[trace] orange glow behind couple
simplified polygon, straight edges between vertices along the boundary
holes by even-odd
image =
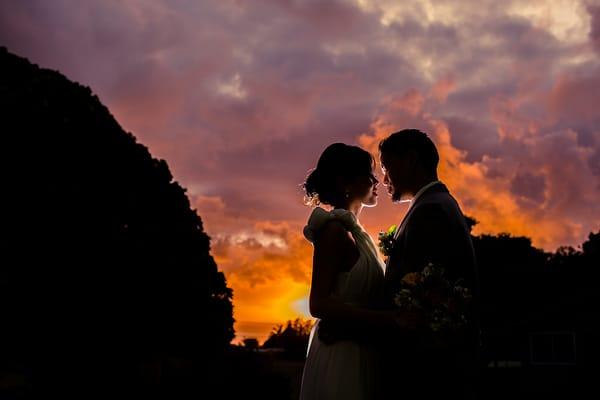
[[[585,1],[516,2],[458,3],[369,0],[329,2],[216,2],[131,2],[119,9],[105,2],[55,3],[51,9],[42,2],[2,4],[0,31],[8,49],[92,87],[123,127],[148,146],[153,156],[166,159],[176,180],[184,186],[212,241],[212,253],[234,292],[234,313],[238,338],[257,337],[263,342],[273,325],[299,316],[307,319],[312,247],[301,234],[311,209],[304,205],[300,185],[326,145],[335,142],[357,144],[376,155],[378,142],[389,133],[404,128],[417,128],[429,133],[441,153],[440,178],[458,200],[465,213],[478,221],[474,234],[507,232],[530,237],[534,245],[551,251],[562,245],[577,245],[600,226],[600,121],[597,109],[600,99],[600,9]],[[364,208],[360,221],[373,236],[402,220],[407,204],[393,204],[381,189],[377,208]],[[102,18],[102,23],[78,23]]]

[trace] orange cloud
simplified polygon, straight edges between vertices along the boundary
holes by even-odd
[[[229,245],[226,252],[215,249],[215,254],[226,274],[229,285],[234,289],[234,315],[237,321],[243,325],[250,321],[267,321],[277,323],[300,316],[309,317],[308,310],[303,306],[309,293],[312,249],[306,240],[300,235],[299,230],[292,230],[287,223],[276,224],[265,221],[256,224],[245,242]],[[244,336],[245,332],[239,332],[240,336]]]
[[[405,108],[406,115],[398,114],[397,102],[391,102],[378,113],[368,132],[358,137],[361,144],[376,155],[378,142],[394,131],[418,125],[424,126],[438,147],[441,159],[439,170],[440,176],[455,196],[466,214],[475,217],[479,222],[474,233],[496,233],[506,232],[530,237],[535,245],[551,250],[560,245],[578,243],[583,235],[600,225],[598,214],[590,214],[585,226],[581,217],[575,218],[573,213],[582,209],[582,202],[597,197],[598,188],[593,185],[581,184],[583,174],[592,184],[594,177],[588,163],[593,149],[579,144],[576,132],[565,130],[539,136],[539,127],[549,123],[543,117],[536,120],[525,117],[518,102],[511,99],[492,98],[490,112],[505,146],[510,147],[510,151],[498,157],[484,156],[481,161],[469,162],[465,151],[454,146],[452,142],[453,135],[444,119],[432,115],[426,107],[418,112],[413,108]],[[518,184],[525,176],[538,178],[542,192],[532,196],[526,192],[520,193]],[[413,89],[399,98],[406,99],[424,98]],[[435,96],[433,89],[428,96]],[[407,121],[414,125],[407,125]]]
[[[391,99],[389,105],[390,108],[397,110],[402,110],[408,113],[413,116],[418,115],[422,110],[424,104],[425,98],[418,90],[414,89],[410,89],[400,96]]]

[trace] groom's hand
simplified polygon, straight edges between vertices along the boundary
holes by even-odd
[[[341,331],[339,326],[329,321],[325,320],[320,320],[317,331],[318,337],[321,342],[327,345],[330,345],[340,340],[341,338]]]
[[[399,310],[393,312],[393,318],[395,323],[398,328],[404,331],[417,331],[422,329],[427,326],[427,320],[422,312],[418,311],[413,311]]]

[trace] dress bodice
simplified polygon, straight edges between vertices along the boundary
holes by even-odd
[[[304,234],[308,241],[313,242],[319,230],[323,228],[328,221],[335,220],[339,221],[353,237],[359,251],[359,258],[351,269],[337,275],[332,295],[345,303],[368,308],[377,308],[381,305],[384,289],[384,277],[385,265],[379,257],[374,243],[372,239],[360,224],[352,212],[342,209],[335,209],[331,211],[327,211],[317,206],[311,214],[304,229]]]

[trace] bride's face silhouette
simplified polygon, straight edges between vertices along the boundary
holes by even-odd
[[[377,206],[377,200],[378,196],[377,189],[379,182],[373,169],[368,175],[358,177],[347,190],[351,195],[355,201],[359,201],[363,205],[369,207]]]

